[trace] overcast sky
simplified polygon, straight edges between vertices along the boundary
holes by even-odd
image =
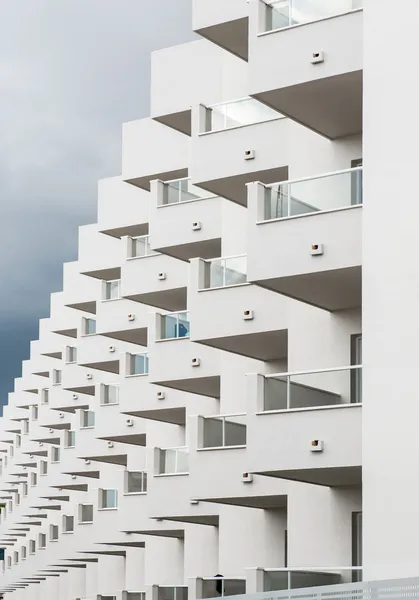
[[[121,159],[121,123],[149,115],[149,66],[151,50],[186,42],[192,38],[191,27],[190,0],[0,0],[0,386],[0,404],[7,402],[7,392],[13,389],[13,378],[21,374],[21,361],[29,356],[29,340],[38,338],[38,319],[49,315],[49,293],[62,289],[62,263],[77,258],[77,226],[96,221],[96,188],[98,179],[119,174]]]

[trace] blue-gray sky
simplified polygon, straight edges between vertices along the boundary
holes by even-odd
[[[77,253],[77,226],[96,221],[96,188],[98,179],[119,174],[121,158],[121,122],[149,115],[149,76],[150,54],[152,50],[192,40],[190,0],[0,0],[0,397],[0,404],[7,402],[7,392],[13,389],[13,378],[21,375],[21,361],[29,356],[29,340],[38,338],[38,318],[49,315],[49,294],[62,288],[62,262],[76,259]]]

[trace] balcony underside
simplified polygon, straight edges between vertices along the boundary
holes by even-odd
[[[110,454],[108,455],[102,455],[88,456],[78,457],[84,460],[89,460],[94,462],[98,462],[110,464],[114,464],[123,466],[127,467],[127,455],[123,454],[115,455]]]
[[[341,467],[309,468],[258,472],[257,474],[289,480],[319,485],[329,487],[336,487],[361,486],[362,482],[362,466],[343,466]]]
[[[133,434],[123,434],[111,436],[98,436],[97,439],[122,443],[140,446],[146,446],[146,433],[135,433]]]
[[[223,337],[204,340],[197,340],[199,343],[219,349],[258,360],[269,361],[283,359],[287,357],[288,340],[288,330],[279,330],[275,331],[256,333],[252,333],[234,336]]]
[[[142,346],[147,347],[147,337],[148,331],[147,326],[143,328],[131,329],[130,330],[109,332],[100,332],[100,336],[101,335],[114,339],[125,342],[136,344]]]
[[[175,407],[173,408],[162,408],[147,410],[140,410],[124,411],[124,414],[161,422],[169,423],[184,426],[186,423],[186,407]]]
[[[188,177],[188,168],[179,169],[172,171],[149,174],[125,180],[126,182],[136,186],[147,191],[150,191],[150,182],[154,180],[158,179],[162,181],[170,181],[179,179],[183,179]]]
[[[187,305],[187,287],[176,288],[167,290],[163,290],[147,293],[124,296],[125,298],[154,307],[173,312],[178,311],[185,310]]]
[[[148,223],[140,223],[142,224],[128,225],[122,226],[115,228],[109,228],[101,229],[99,232],[116,238],[121,238],[126,236],[133,237],[138,237],[148,235]]]
[[[154,519],[161,519],[174,522],[179,522],[193,524],[197,524],[209,526],[218,527],[219,525],[219,515],[211,515],[187,515],[173,516],[151,517]]]
[[[68,307],[92,314],[96,314],[96,301],[85,301],[87,302],[74,303],[65,305]]]
[[[187,262],[192,258],[196,258],[198,257],[206,260],[221,256],[221,237],[213,239],[167,247],[156,248],[157,251],[167,255]]]
[[[125,533],[136,534],[147,536],[162,537],[183,540],[185,537],[185,533],[184,529],[157,529],[151,530],[130,530]]]
[[[111,267],[104,269],[100,269],[94,270],[96,269],[89,270],[82,273],[81,274],[97,279],[105,281],[120,279],[121,277],[121,269],[119,265],[115,267]]]
[[[244,17],[239,19],[218,24],[196,30],[198,34],[224,49],[239,57],[247,61],[248,57],[248,18]]]
[[[247,191],[246,184],[251,182],[258,181],[267,185],[281,181],[287,180],[288,176],[288,167],[284,166],[273,169],[260,170],[228,177],[204,181],[194,182],[194,184],[216,196],[220,196],[243,206],[247,206]]]
[[[194,394],[216,398],[220,398],[220,376],[208,376],[210,377],[192,378],[167,381],[156,381],[154,383],[163,387],[166,387]]]
[[[362,303],[362,279],[361,266],[355,266],[327,271],[315,272],[276,278],[266,280],[252,281],[252,283],[306,303],[330,311],[334,311],[360,307]]]
[[[63,390],[64,389],[71,392],[89,395],[94,396],[95,394],[95,386],[93,385],[89,385],[85,386],[81,385],[80,386],[74,387],[63,387]]]
[[[264,496],[250,496],[228,497],[206,498],[199,498],[200,501],[226,505],[259,509],[264,510],[286,508],[287,506],[287,495],[268,495]]]
[[[190,136],[191,134],[191,117],[192,113],[191,109],[182,111],[161,116],[153,117],[154,120],[164,125]]]
[[[114,373],[115,374],[119,374],[119,360],[115,360],[113,361],[106,361],[90,363],[85,363],[81,364],[81,366],[106,372]]]
[[[331,77],[303,83],[296,85],[251,95],[265,104],[314,131],[332,140],[362,133],[362,117],[363,73],[361,70]]]

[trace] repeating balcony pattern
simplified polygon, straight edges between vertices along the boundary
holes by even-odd
[[[362,3],[354,0],[227,0],[194,0],[194,29],[206,39],[154,54],[152,68],[152,117],[124,124],[122,174],[99,183],[98,223],[80,228],[78,260],[64,266],[63,291],[52,295],[50,316],[40,321],[39,332],[0,420],[0,595],[15,600],[195,600],[267,592],[269,599],[290,597],[300,588],[334,589],[363,579],[361,442],[363,399],[361,297],[362,267],[361,239],[364,198],[360,109]]]

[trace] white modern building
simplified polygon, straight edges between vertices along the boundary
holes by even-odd
[[[417,229],[419,206],[416,196],[419,87],[415,85],[418,6],[409,0],[299,0],[193,0],[193,27],[201,39],[152,54],[151,117],[123,124],[122,175],[98,182],[98,223],[80,228],[78,261],[64,265],[63,291],[51,295],[50,317],[40,321],[39,333],[0,420],[0,548],[5,548],[0,590],[10,600],[199,600],[211,597],[416,576],[419,562],[417,343]]]

